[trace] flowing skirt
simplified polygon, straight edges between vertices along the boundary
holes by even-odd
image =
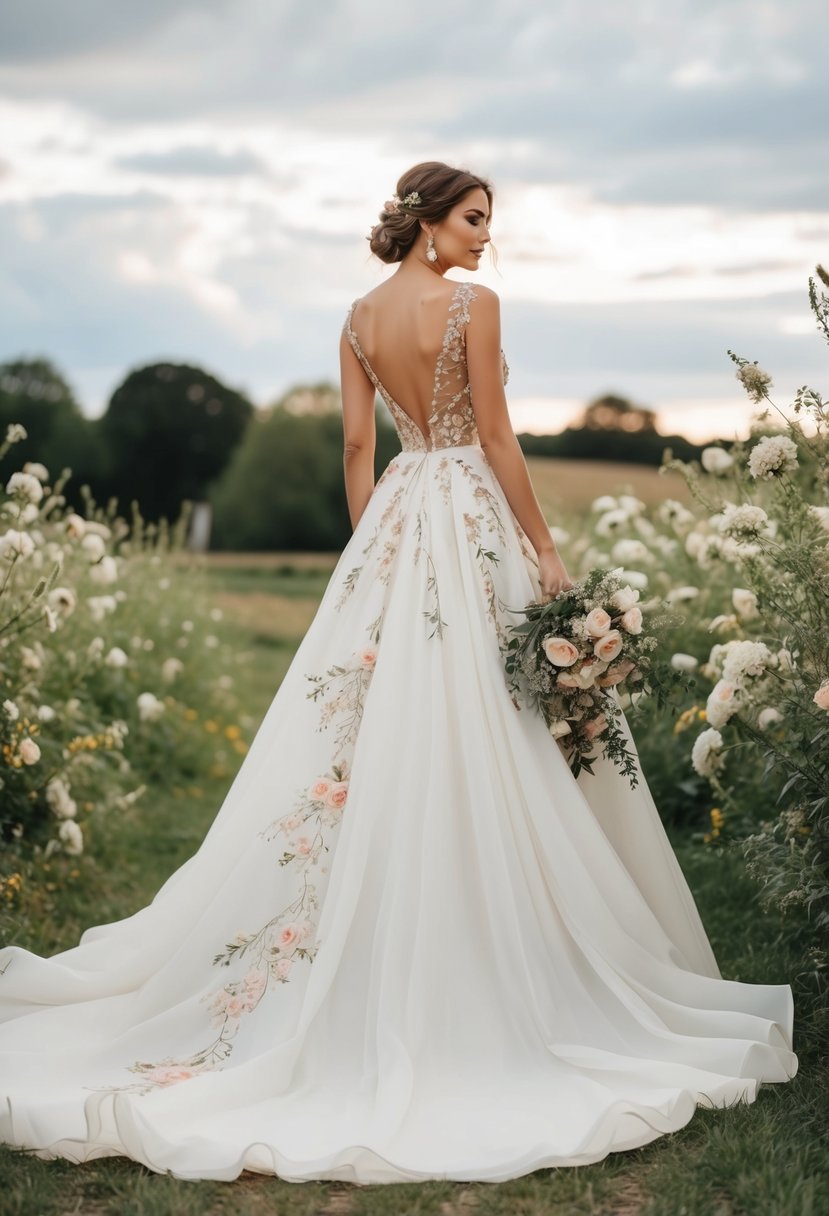
[[[167,880],[149,905],[123,920],[86,929],[77,946],[45,959],[12,945],[0,951],[0,1140],[75,1162],[119,1154],[181,1179],[235,1179],[244,1168],[289,1180],[338,1179],[364,1184],[429,1179],[500,1181],[544,1167],[585,1165],[683,1127],[697,1108],[754,1101],[760,1084],[794,1077],[792,988],[722,979],[694,901],[642,776],[634,790],[609,760],[575,779],[538,713],[509,692],[501,647],[513,613],[540,595],[535,560],[480,446],[468,445],[429,452],[401,452],[384,470],[230,790],[198,851]]]

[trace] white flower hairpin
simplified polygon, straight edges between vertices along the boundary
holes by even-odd
[[[401,200],[397,194],[394,194],[391,199],[384,204],[384,209],[390,213],[396,213],[401,207],[416,206],[421,205],[421,197],[417,191],[413,191],[408,194]]]

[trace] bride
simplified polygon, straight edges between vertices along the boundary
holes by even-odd
[[[372,252],[398,270],[348,308],[340,344],[347,500],[353,529],[295,657],[201,846],[134,916],[88,928],[75,947],[45,959],[9,943],[0,953],[0,1139],[40,1156],[78,1162],[118,1154],[181,1179],[234,1179],[245,1169],[292,1180],[337,1179],[363,1184],[435,1179],[500,1181],[544,1167],[585,1165],[683,1128],[697,1108],[755,1101],[760,1086],[794,1077],[792,988],[722,978],[700,916],[641,773],[634,789],[605,758],[575,779],[540,715],[508,690],[501,649],[515,609],[572,585],[535,497],[507,412],[498,295],[473,280],[491,233],[493,192],[488,180],[437,161],[404,172],[369,236]],[[373,484],[375,393],[391,412],[402,447]]]

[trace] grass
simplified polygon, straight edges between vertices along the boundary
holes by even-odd
[[[756,890],[735,850],[711,851],[691,842],[689,833],[671,829],[670,837],[693,891],[724,976],[750,982],[791,982],[795,993],[795,1047],[801,1060],[798,1075],[787,1085],[762,1087],[754,1105],[712,1111],[699,1109],[686,1127],[637,1150],[613,1154],[595,1165],[537,1172],[502,1184],[434,1182],[368,1187],[318,1181],[299,1185],[247,1172],[232,1184],[178,1181],[118,1157],[76,1166],[63,1161],[43,1162],[0,1146],[0,1216],[94,1216],[224,1216],[399,1216],[732,1216],[818,1216],[829,1211],[829,1154],[826,1113],[829,1108],[829,1008],[803,963],[805,927],[793,918],[760,911]],[[46,955],[74,944],[85,926],[127,916],[147,904],[166,877],[197,849],[231,782],[226,778],[157,788],[115,823],[103,821],[83,857],[51,863],[64,868],[49,892],[50,874],[31,886],[4,937]],[[250,658],[238,680],[242,703],[258,725],[315,610],[333,563],[330,555],[270,555],[262,559],[222,555],[209,563],[212,594],[235,626]],[[205,773],[209,767],[211,741],[205,738]]]

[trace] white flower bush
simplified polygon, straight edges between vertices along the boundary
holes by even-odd
[[[193,596],[193,581],[202,577],[191,569],[182,577],[177,560],[188,518],[184,512],[174,533],[163,525],[146,527],[136,510],[131,527],[111,509],[104,514],[87,498],[86,516],[67,509],[63,490],[69,470],[52,485],[47,467],[29,460],[20,471],[11,474],[0,497],[0,833],[0,893],[19,893],[23,871],[32,876],[37,859],[85,855],[98,818],[113,806],[124,812],[137,802],[147,776],[174,782],[179,769],[194,772],[205,745],[200,718],[227,705],[233,683],[216,629],[221,612],[210,608],[204,595]],[[25,428],[13,423],[0,446],[0,459],[27,437]],[[183,629],[193,657],[180,659],[171,653]],[[229,740],[238,751],[247,750],[242,738]],[[176,697],[166,690],[174,680]]]

